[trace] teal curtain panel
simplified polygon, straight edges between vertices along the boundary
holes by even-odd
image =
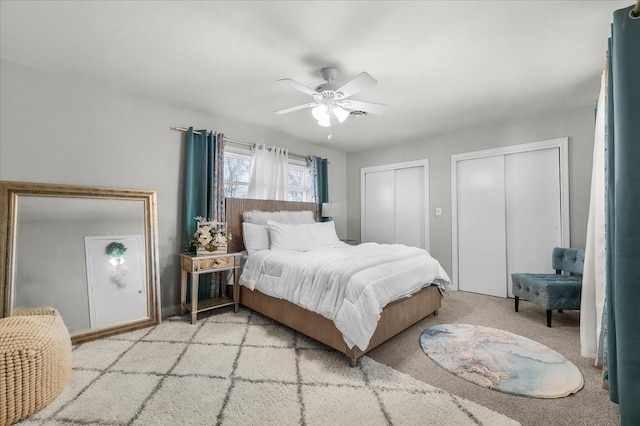
[[[621,424],[626,425],[640,425],[640,334],[638,327],[640,320],[640,229],[638,222],[640,210],[640,131],[640,19],[630,17],[631,7],[614,12],[611,38],[609,42],[609,83],[607,107],[606,160],[607,211],[606,243],[607,269],[607,358],[610,398],[620,404]]]
[[[325,158],[316,157],[317,182],[316,183],[317,197],[316,201],[318,204],[318,211],[321,211],[321,207],[322,203],[329,203],[328,166],[328,160]],[[329,218],[321,218],[321,221],[329,221]]]
[[[199,216],[221,222],[225,222],[223,182],[224,148],[224,137],[222,133],[209,132],[205,130],[195,130],[191,126],[186,135],[186,149],[184,175],[184,204],[183,227],[183,240],[186,246],[195,232],[197,225],[195,217]],[[211,275],[203,275],[200,279],[198,291],[198,299],[202,300],[211,297]],[[188,284],[187,299],[190,299],[190,281]],[[196,247],[188,247],[189,251],[195,252]]]
[[[320,212],[322,203],[329,203],[328,180],[328,159],[315,156],[311,156],[307,158],[307,168],[309,181],[313,199],[311,200],[318,204],[318,212]],[[330,220],[327,218],[320,218],[321,221]]]

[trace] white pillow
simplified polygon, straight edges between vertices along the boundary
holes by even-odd
[[[310,224],[283,224],[272,221],[268,221],[269,232],[271,240],[271,250],[278,250],[308,251],[313,249],[343,245],[340,241],[336,234],[334,222],[325,222]]]
[[[258,225],[244,222],[243,225],[243,238],[246,251],[250,254],[259,250],[268,250],[270,247],[270,243],[269,228],[264,225]]]
[[[321,222],[317,223],[312,226],[312,238],[315,248],[319,248],[328,247],[339,245],[344,245],[337,236],[335,228],[335,224],[332,220],[327,222]]]
[[[268,212],[253,210],[255,211],[245,212],[243,214],[243,222],[245,222],[262,225],[266,225],[269,220],[280,223],[291,224],[311,224],[315,223],[314,213],[311,211],[288,211]]]

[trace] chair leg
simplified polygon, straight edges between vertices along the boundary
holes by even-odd
[[[551,327],[552,313],[552,311],[550,310],[546,310],[547,318],[547,327]]]
[[[515,312],[518,312],[519,308],[519,297],[517,296],[515,296]]]

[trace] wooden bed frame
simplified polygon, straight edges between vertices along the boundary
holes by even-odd
[[[436,314],[441,305],[442,296],[437,286],[428,286],[408,297],[391,303],[384,308],[377,326],[366,351],[361,351],[355,346],[350,349],[343,340],[343,336],[332,321],[314,312],[307,310],[288,301],[272,297],[240,285],[240,303],[249,308],[281,323],[343,353],[349,357],[352,368],[356,366],[358,358],[429,315]],[[227,229],[232,236],[227,249],[234,252],[244,251],[244,245],[242,234],[242,214],[246,211],[258,210],[263,211],[300,211],[309,210],[317,214],[317,204],[313,203],[246,199],[226,198],[226,213]]]

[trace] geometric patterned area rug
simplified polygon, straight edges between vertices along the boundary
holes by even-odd
[[[493,328],[464,324],[443,324],[429,328],[422,333],[420,340],[423,351],[439,366],[465,380],[490,389],[515,395],[539,398],[561,398],[577,392],[584,386],[583,377],[579,369],[559,353],[537,342],[515,334]]]
[[[366,357],[362,358],[356,368],[351,368],[345,356],[290,329],[245,309],[237,313],[222,309],[192,325],[186,317],[171,318],[154,327],[78,345],[74,349],[74,370],[71,383],[53,403],[18,424],[23,425],[235,425],[451,425],[514,425],[518,422],[485,407],[445,392]]]

